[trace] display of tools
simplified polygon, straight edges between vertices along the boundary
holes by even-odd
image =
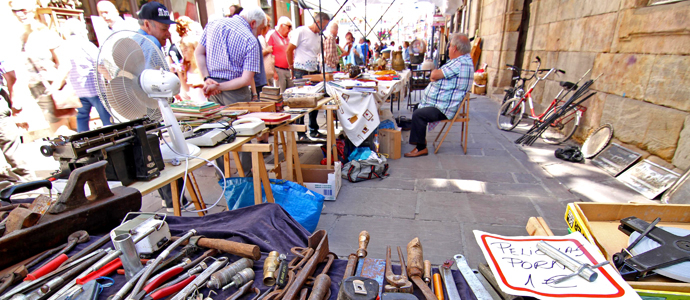
[[[150,294],[143,299],[147,300],[151,299],[155,300],[162,299],[176,293],[181,290],[192,282],[196,279],[196,275],[192,275],[177,283],[167,287],[159,289]]]
[[[453,260],[449,260],[439,267],[439,272],[444,284],[446,293],[448,296],[448,300],[461,300],[454,278],[451,271],[451,267],[453,266]],[[441,294],[443,294],[443,290],[441,290]],[[438,291],[437,294],[438,296]]]
[[[227,240],[207,238],[203,237],[199,237],[196,241],[196,245],[200,247],[212,249],[216,249],[222,252],[228,253],[242,257],[247,258],[254,260],[259,260],[261,256],[260,248],[256,245],[246,244]],[[171,240],[175,241],[179,238],[175,237],[172,237]],[[188,242],[184,241],[183,244],[184,245]]]
[[[444,300],[443,282],[440,274],[436,272],[433,276],[433,291],[436,296],[439,300]]]
[[[273,251],[268,254],[268,257],[264,260],[263,273],[263,282],[265,286],[271,286],[275,285],[276,278],[276,272],[280,263],[279,254],[277,251]]]
[[[384,292],[390,292],[413,293],[413,288],[412,283],[408,279],[407,273],[407,269],[404,258],[402,252],[401,247],[397,247],[399,257],[401,265],[401,274],[397,275],[392,271],[391,256],[391,247],[389,246],[387,247],[386,258],[385,277],[388,284],[384,286]]]
[[[592,282],[596,280],[599,274],[594,270],[609,263],[608,261],[595,265],[585,264],[581,263],[544,241],[537,242],[537,248],[545,254],[567,268],[574,272],[574,273],[555,279],[554,281],[555,285],[575,276],[579,276],[590,282]]]
[[[233,277],[241,271],[249,268],[250,270],[253,266],[253,260],[243,258],[235,262],[212,274],[206,286],[212,289],[218,289],[233,281]]]
[[[375,280],[368,278],[352,276],[342,281],[339,292],[336,300],[373,300],[378,297],[379,289],[379,285]]]
[[[479,280],[469,266],[464,256],[460,254],[456,254],[453,258],[454,258],[457,267],[460,272],[475,296],[479,300],[491,300],[493,299],[482,283]]]
[[[424,266],[423,265],[423,251],[422,246],[418,238],[416,237],[408,243],[407,248],[407,271],[408,275],[413,283],[418,286],[418,287],[424,295],[427,300],[438,300],[434,294],[422,279]]]
[[[302,250],[303,256],[299,262],[293,261],[294,262],[302,265],[302,269],[297,272],[288,283],[286,286],[283,297],[284,300],[293,300],[297,298],[300,290],[302,289],[308,278],[312,276],[318,265],[328,258],[330,258],[329,262],[325,268],[326,272],[332,262],[333,256],[328,253],[330,253],[327,232],[324,230],[318,230],[311,235],[308,239],[308,246]]]
[[[77,244],[88,242],[90,239],[90,235],[85,231],[81,230],[73,233],[68,236],[68,241],[66,245],[49,260],[40,266],[39,266],[37,270],[27,275],[25,280],[33,280],[46,274],[56,269],[63,263],[68,260],[66,253],[70,252]]]
[[[195,229],[191,229],[181,237],[175,241],[159,254],[157,258],[153,262],[149,262],[144,270],[146,270],[139,279],[136,285],[132,291],[132,294],[135,295],[139,293],[148,279],[155,269],[170,253],[174,249],[183,242],[187,240],[197,233]]]
[[[252,290],[252,286],[254,282],[254,280],[249,280],[249,281],[245,283],[240,287],[239,287],[237,291],[227,298],[225,299],[228,300],[237,300],[249,291]]]
[[[125,284],[110,300],[120,300],[124,298],[135,285],[137,282],[141,277],[146,270],[147,269],[142,269],[130,279]]]
[[[370,236],[368,232],[366,231],[362,231],[359,235],[358,243],[359,247],[357,251],[356,252],[358,261],[357,266],[355,273],[355,276],[360,276],[362,271],[362,268],[364,263],[364,259],[367,255],[367,250],[368,244],[370,240]]]
[[[81,272],[100,259],[106,254],[102,252],[99,254],[89,258],[63,273],[57,276],[52,277],[44,284],[38,289],[27,295],[27,299],[39,299],[54,293],[66,282],[75,277]]]
[[[143,268],[137,250],[133,241],[132,235],[128,233],[123,233],[112,238],[113,244],[116,250],[121,250],[120,260],[125,271],[126,280],[132,278],[137,272]]]
[[[247,282],[251,280],[255,277],[255,272],[250,268],[245,268],[233,276],[230,283],[222,287],[222,290],[226,290],[234,286],[240,286]]]
[[[190,283],[182,289],[179,293],[174,296],[171,300],[181,300],[186,299],[188,295],[190,295],[192,291],[203,285],[209,278],[213,273],[222,268],[227,264],[228,260],[226,257],[220,257],[214,262],[205,270],[200,274]]]

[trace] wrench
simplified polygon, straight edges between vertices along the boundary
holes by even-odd
[[[444,285],[448,296],[448,300],[461,300],[455,281],[450,268],[452,267],[452,262],[453,261],[449,260],[439,267],[439,272],[443,280]]]
[[[467,283],[477,299],[478,300],[494,300],[489,293],[482,284],[468,265],[466,260],[464,256],[460,254],[456,254],[454,257],[457,266],[464,278]]]

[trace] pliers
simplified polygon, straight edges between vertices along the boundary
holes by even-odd
[[[197,275],[193,275],[178,283],[165,288],[160,289],[154,292],[153,291],[167,281],[183,272],[185,267],[178,266],[167,270],[159,276],[156,277],[152,282],[147,285],[136,295],[131,299],[136,300],[156,300],[161,299],[179,291],[193,281]]]

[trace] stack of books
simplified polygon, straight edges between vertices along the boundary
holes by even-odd
[[[265,86],[260,94],[260,101],[272,102],[275,104],[276,110],[277,112],[282,111],[283,103],[283,98],[281,94],[280,93],[280,88],[276,87],[271,87]]]
[[[173,103],[170,105],[177,119],[183,121],[207,121],[221,117],[220,112],[224,107],[214,102],[204,102],[182,101]]]

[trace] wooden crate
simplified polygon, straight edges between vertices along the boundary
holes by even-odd
[[[275,103],[263,102],[239,102],[226,106],[225,110],[247,110],[250,112],[276,112],[276,108]]]

